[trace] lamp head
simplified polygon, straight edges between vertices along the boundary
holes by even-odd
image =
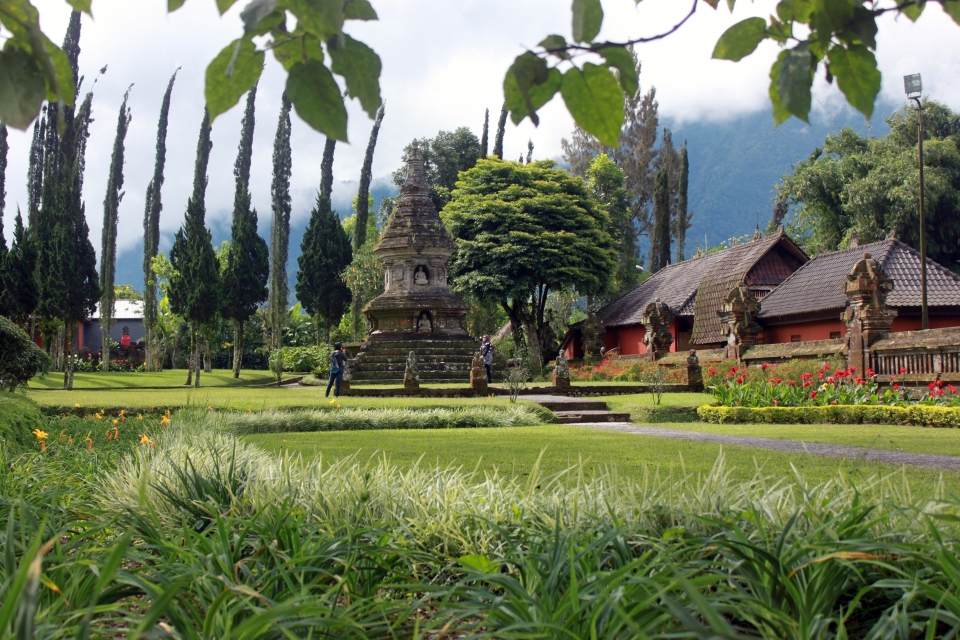
[[[917,73],[904,76],[904,88],[908,98],[910,97],[919,96],[922,92],[922,85],[921,74]]]

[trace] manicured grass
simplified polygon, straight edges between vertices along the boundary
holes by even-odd
[[[270,451],[301,454],[309,459],[321,453],[326,461],[356,455],[360,461],[383,454],[394,464],[409,466],[421,459],[424,464],[446,466],[450,465],[486,470],[497,468],[503,473],[527,474],[542,454],[541,468],[548,473],[555,473],[582,463],[586,472],[591,474],[613,466],[623,476],[636,476],[644,472],[644,466],[659,467],[661,474],[684,470],[707,474],[722,450],[719,445],[641,436],[560,425],[538,427],[402,432],[381,431],[310,433],[288,433],[245,436],[246,440]],[[747,480],[754,477],[758,465],[765,473],[777,477],[792,478],[792,463],[808,481],[825,481],[835,477],[839,468],[845,470],[853,477],[869,477],[879,472],[890,473],[894,468],[864,460],[839,460],[825,457],[789,454],[739,447],[723,447],[727,463],[736,479]],[[905,472],[915,488],[930,487],[940,478],[940,472],[908,467]],[[950,490],[960,490],[960,475],[946,472],[942,475]]]
[[[781,424],[712,424],[700,422],[682,422],[678,423],[655,423],[657,427],[675,428],[710,433],[724,434],[842,445],[919,453],[960,456],[960,429],[932,428],[893,425]]]
[[[133,408],[168,407],[212,407],[216,409],[255,410],[290,408],[315,408],[329,405],[331,398],[324,398],[325,387],[256,388],[213,387],[143,390],[78,390],[70,391],[56,390],[28,391],[26,395],[41,405],[72,408],[77,404],[84,408],[97,409],[115,407]],[[470,398],[371,398],[345,396],[340,398],[340,403],[344,408],[423,407],[442,407],[488,405],[509,405],[509,399],[505,396]]]
[[[143,387],[171,387],[184,386],[187,375],[187,370],[174,369],[157,372],[134,373],[130,372],[79,372],[74,374],[74,390],[89,389],[117,389]],[[231,370],[214,369],[211,373],[201,373],[201,384],[205,387],[218,386],[222,387],[255,384],[267,384],[275,380],[269,371],[251,370],[242,370],[239,380],[234,378]],[[42,378],[37,377],[30,381],[29,388],[42,389],[63,389],[63,374],[54,372]]]

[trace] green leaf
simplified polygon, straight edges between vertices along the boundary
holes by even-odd
[[[848,102],[869,119],[872,115],[875,100],[881,86],[881,74],[877,67],[875,55],[862,45],[845,48],[838,46],[831,47],[828,55],[830,64],[830,70],[836,79],[839,87],[846,97]]]
[[[722,35],[716,45],[712,55],[713,59],[721,59],[737,61],[754,52],[758,45],[766,38],[766,22],[763,18],[753,17],[742,21],[728,28]]]
[[[907,5],[901,5],[901,12],[905,15],[914,23],[921,16],[927,0],[924,0],[919,2],[915,0]]]
[[[223,15],[231,6],[237,2],[237,0],[216,0],[217,7],[220,15]]]
[[[465,555],[458,558],[458,563],[463,567],[467,569],[486,574],[497,574],[500,570],[500,564],[493,561],[482,555]]]
[[[259,79],[263,69],[265,57],[263,51],[258,51],[252,41],[239,38],[223,49],[206,69],[205,96],[212,123],[216,117],[232,108],[240,99]]]
[[[304,62],[298,62],[290,70],[287,81],[286,90],[288,96],[294,105],[299,116],[313,128],[331,138],[341,141],[347,142],[347,114],[339,87],[329,70],[320,62],[311,59]]]
[[[347,0],[343,8],[344,18],[348,20],[360,20],[369,21],[378,20],[378,15],[368,0]]]
[[[777,89],[782,106],[791,114],[808,123],[808,118],[811,102],[811,88],[814,76],[814,58],[805,44],[801,44],[793,49],[785,51],[782,59],[780,59]]]
[[[0,54],[0,121],[17,129],[26,130],[37,116],[47,93],[45,83],[41,72],[32,56],[27,52],[17,47],[13,47],[8,44]]]
[[[92,16],[91,9],[91,4],[92,0],[67,0],[68,4],[74,9],[72,10],[83,12],[91,16]]]
[[[587,63],[582,70],[573,68],[564,73],[561,89],[561,94],[569,111],[578,125],[606,145],[617,147],[624,116],[624,103],[622,91],[611,71],[605,67]]]
[[[714,9],[716,9],[719,3],[719,0],[702,0],[705,2]]]
[[[168,0],[167,5],[168,3],[168,12],[173,12],[177,10],[182,7],[186,0]]]
[[[779,55],[772,67],[769,76],[771,81],[769,87],[768,93],[771,101],[775,126],[778,126],[790,118],[790,114],[783,105],[780,98],[778,88],[780,67],[787,52],[783,51]]]
[[[506,107],[511,113],[511,119],[516,125],[527,116],[536,125],[540,124],[536,111],[552,98],[560,88],[562,83],[562,76],[557,69],[548,69],[545,61],[529,51],[516,58],[504,79],[504,92]]]
[[[944,0],[943,5],[943,10],[958,24],[960,24],[960,0]]]
[[[600,0],[573,0],[572,9],[572,34],[575,42],[591,42],[599,33],[603,18],[603,11]]]
[[[280,4],[292,12],[297,18],[297,27],[306,30],[324,41],[330,37],[339,34],[342,29],[345,17],[343,0],[279,0]]]
[[[854,16],[845,29],[837,34],[838,39],[849,45],[862,44],[872,49],[876,49],[876,37],[878,30],[875,17],[872,12],[859,6],[854,12]]]
[[[339,38],[334,38],[328,41],[328,52],[331,58],[331,70],[344,77],[349,94],[360,101],[361,105],[372,119],[382,103],[380,92],[379,79],[381,71],[381,59],[370,47],[346,34]]]
[[[781,20],[790,22],[793,21],[805,24],[809,22],[810,16],[813,9],[810,0],[781,0],[777,6],[777,14]]]
[[[285,70],[289,71],[295,63],[312,59],[323,62],[324,56],[321,40],[310,34],[298,30],[289,38],[284,38],[272,48],[276,60],[281,63]]]
[[[552,34],[539,43],[539,46],[545,49],[549,50],[553,49],[558,51],[551,51],[549,54],[565,60],[571,58],[570,54],[565,51],[567,44],[564,37],[556,34]]]
[[[632,97],[636,94],[639,89],[639,77],[633,56],[626,48],[620,47],[613,46],[600,49],[598,53],[605,59],[608,65],[618,70],[620,84],[625,94]]]
[[[240,17],[244,24],[245,33],[257,33],[261,34],[265,32],[261,27],[261,22],[275,11],[278,7],[276,0],[251,0],[240,13]],[[285,14],[281,11],[278,12],[285,19]]]

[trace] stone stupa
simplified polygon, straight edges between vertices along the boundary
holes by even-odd
[[[367,337],[351,367],[354,382],[402,383],[408,352],[415,351],[421,378],[424,382],[468,382],[473,353],[479,346],[463,326],[470,306],[448,289],[447,265],[457,243],[446,229],[430,197],[430,187],[426,179],[423,157],[415,141],[407,159],[407,176],[400,188],[399,201],[373,251],[382,259],[385,275],[384,292],[363,308],[367,321]]]

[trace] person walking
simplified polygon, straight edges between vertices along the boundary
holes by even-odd
[[[337,399],[340,395],[341,385],[344,373],[347,357],[345,350],[341,343],[338,342],[334,344],[334,349],[331,354],[331,358],[330,379],[326,390],[325,397],[329,397],[330,391],[335,382],[334,394]]]
[[[480,353],[486,370],[488,384],[492,382],[493,347],[493,346],[488,335],[483,335]]]

